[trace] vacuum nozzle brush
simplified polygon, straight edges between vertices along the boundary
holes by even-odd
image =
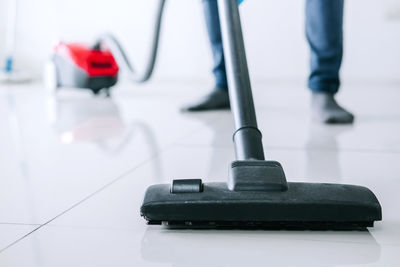
[[[360,186],[331,184],[305,183],[288,183],[287,191],[230,191],[225,183],[206,183],[201,186],[202,190],[196,192],[192,190],[199,180],[180,180],[180,186],[186,182],[186,187],[190,192],[181,191],[177,193],[173,193],[169,184],[154,185],[148,188],[141,209],[141,215],[151,224],[162,224],[170,228],[194,228],[251,229],[277,229],[344,230],[361,230],[373,226],[374,221],[381,220],[381,207],[375,196],[369,189]]]

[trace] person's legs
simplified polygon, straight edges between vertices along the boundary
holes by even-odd
[[[338,92],[340,84],[339,73],[342,60],[343,50],[343,12],[344,0],[307,0],[306,5],[306,34],[310,47],[310,63],[311,71],[308,82],[308,85],[312,92],[312,107],[313,117],[319,121],[327,123],[352,123],[354,118],[352,114],[339,106],[335,100],[334,95]]]
[[[228,89],[225,65],[221,33],[218,9],[217,0],[202,0],[207,29],[208,34],[212,50],[213,58],[213,72],[215,79],[215,86],[211,93],[208,94],[200,100],[190,106],[183,108],[183,110],[190,111],[198,111],[229,108],[229,100]]]
[[[215,79],[215,87],[227,91],[228,89],[227,80],[223,48],[221,31],[220,24],[217,0],[203,0],[203,6],[208,35],[210,41],[213,57],[213,72]]]

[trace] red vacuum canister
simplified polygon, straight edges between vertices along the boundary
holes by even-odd
[[[84,88],[92,90],[93,94],[98,94],[103,88],[109,95],[109,88],[117,83],[119,68],[112,54],[109,50],[99,47],[93,48],[82,44],[74,43],[66,43],[60,42],[55,46],[52,60],[54,71],[54,78],[53,86],[57,88],[64,87]]]

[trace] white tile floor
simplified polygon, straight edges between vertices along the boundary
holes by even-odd
[[[228,163],[234,159],[231,137],[233,126],[230,111],[194,114],[181,114],[178,107],[205,92],[196,89],[206,85],[185,83],[152,83],[142,87],[126,85],[117,86],[112,99],[94,98],[82,91],[63,90],[56,100],[49,98],[41,85],[0,85],[0,266],[253,266],[400,266],[400,129],[400,84],[345,84],[339,99],[354,112],[358,118],[353,126],[324,126],[309,122],[308,93],[302,86],[295,83],[255,83],[254,88],[259,125],[264,134],[264,144],[268,157],[280,161],[284,166],[289,180],[349,183],[365,185],[374,191],[382,204],[384,220],[367,232],[233,231],[173,231],[147,225],[138,213],[144,191],[148,185],[177,178],[198,178],[222,181],[226,179]]]

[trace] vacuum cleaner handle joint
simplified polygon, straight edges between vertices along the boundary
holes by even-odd
[[[228,180],[228,188],[233,191],[286,191],[288,188],[286,177],[281,164],[276,161],[250,160],[243,161],[233,161],[230,166]]]

